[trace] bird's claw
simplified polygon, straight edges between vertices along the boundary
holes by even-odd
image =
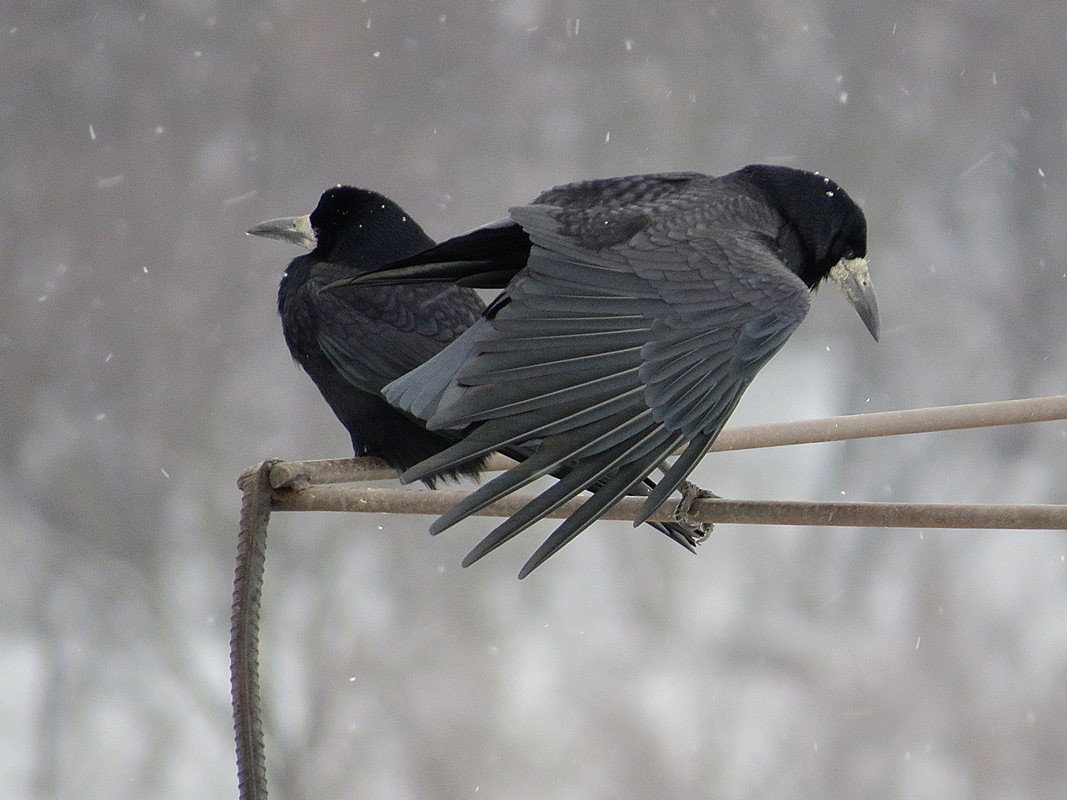
[[[704,489],[689,481],[683,481],[678,488],[682,495],[673,513],[674,520],[695,527],[701,532],[700,536],[695,538],[693,543],[698,544],[706,540],[713,530],[713,524],[693,519],[690,515],[693,503],[698,499],[719,498],[716,494],[709,490]]]

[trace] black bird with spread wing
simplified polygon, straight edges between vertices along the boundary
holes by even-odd
[[[306,247],[312,252],[295,258],[284,272],[277,300],[285,338],[293,358],[304,368],[350,435],[355,456],[375,455],[401,471],[437,454],[455,441],[428,429],[388,404],[379,394],[384,386],[437,354],[478,319],[485,306],[472,289],[444,284],[412,286],[375,286],[334,293],[319,292],[325,285],[361,274],[432,247],[434,242],[395,202],[375,192],[342,185],[325,191],[311,215],[266,221],[248,230],[249,234],[279,239]],[[484,460],[477,457],[434,471],[450,477],[478,473]],[[426,473],[422,479],[432,486],[434,476]]]
[[[529,205],[512,208],[509,217],[367,276],[339,281],[330,287],[444,281],[465,286],[505,288],[472,327],[433,359],[386,386],[383,395],[395,406],[425,421],[430,429],[464,429],[464,439],[406,471],[402,479],[411,481],[515,443],[531,451],[525,460],[475,491],[432,524],[434,534],[540,477],[557,472],[564,476],[490,533],[463,563],[471,563],[588,488],[593,494],[549,536],[519,573],[524,577],[659,468],[665,473],[634,522],[643,522],[684,481],[722,429],[747,386],[805,318],[813,290],[826,278],[838,284],[877,339],[878,313],[866,263],[866,222],[862,211],[836,183],[822,175],[779,166],[752,165],[718,178],[690,172],[641,175],[568,184],[545,192]],[[685,448],[669,467],[664,460],[679,446]]]

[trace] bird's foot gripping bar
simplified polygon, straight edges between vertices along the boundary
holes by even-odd
[[[680,523],[692,525],[700,530],[702,535],[695,543],[698,544],[706,540],[713,530],[713,523],[700,521],[690,515],[694,503],[701,499],[722,499],[712,491],[704,489],[689,481],[683,481],[678,487],[682,496],[673,512],[674,519]]]

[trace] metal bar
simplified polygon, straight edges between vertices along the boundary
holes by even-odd
[[[942,431],[1067,419],[1067,395],[857,414],[818,419],[737,427],[723,431],[710,448],[714,452]],[[271,471],[271,481],[274,488],[381,480],[396,478],[396,472],[380,459],[365,457],[356,459],[281,462]],[[498,454],[491,459],[487,469],[497,471],[509,468],[515,462]]]
[[[258,669],[259,651],[259,625],[267,530],[271,509],[270,471],[275,462],[267,461],[242,473],[238,481],[242,494],[242,505],[234,581],[231,621],[230,655],[232,708],[234,723],[239,796],[240,800],[267,800],[267,783]]]
[[[1067,395],[1045,397],[849,415],[822,419],[740,427],[723,431],[709,451],[723,451],[862,438],[943,431],[1067,419]]]
[[[384,480],[398,477],[397,473],[382,459],[374,457],[303,461],[290,462],[284,461],[277,463],[271,471],[271,484],[276,489],[287,487],[299,488],[311,484],[325,484],[364,481]]]
[[[868,527],[1067,530],[1067,505],[987,505],[737,500],[713,498],[695,500],[686,517],[693,522]],[[441,514],[465,496],[466,492],[438,490],[319,486],[276,492],[272,507],[275,511],[331,511],[377,513]],[[509,517],[534,497],[529,494],[512,494],[480,511],[476,515]],[[600,518],[631,521],[643,503],[643,497],[623,499]],[[573,513],[583,501],[577,498],[551,514],[550,518],[563,518]],[[661,521],[674,519],[670,508],[656,512],[651,519]]]
[[[279,461],[270,474],[272,485],[275,489],[288,488],[300,488],[310,485],[334,484],[396,479],[399,474],[380,458],[367,456],[358,458],[302,461]],[[486,471],[502,471],[513,466],[517,462],[505,456],[494,454],[487,463]]]

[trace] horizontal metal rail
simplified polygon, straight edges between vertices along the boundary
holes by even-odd
[[[714,523],[924,528],[995,529],[1067,529],[1067,505],[979,505],[963,504],[778,501],[708,498],[695,500],[685,515],[690,522]],[[467,492],[403,488],[365,488],[330,486],[312,486],[305,489],[276,491],[272,503],[274,511],[324,511],[373,513],[442,514],[465,497]],[[514,514],[535,495],[515,493],[478,511],[475,515],[505,517]],[[602,515],[601,519],[632,520],[641,508],[644,497],[624,498]],[[562,506],[547,517],[566,518],[582,504],[580,497]],[[668,504],[650,518],[655,521],[674,520],[672,505]]]

